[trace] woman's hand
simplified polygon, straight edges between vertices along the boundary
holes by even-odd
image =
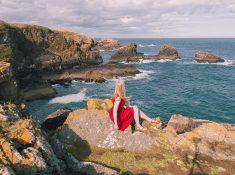
[[[125,101],[125,105],[126,107],[130,106],[130,97],[127,97]]]

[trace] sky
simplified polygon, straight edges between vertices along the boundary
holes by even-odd
[[[235,37],[235,0],[0,0],[0,20],[11,22],[27,23],[43,25],[53,29],[62,29],[69,30],[95,37],[131,38],[211,38],[215,37],[218,38],[223,37],[228,38]]]

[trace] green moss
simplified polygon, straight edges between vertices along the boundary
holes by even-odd
[[[141,173],[145,173],[156,174],[159,168],[163,168],[167,166],[168,162],[172,162],[163,157],[156,155],[156,151],[160,151],[158,150],[154,150],[147,152],[133,152],[120,149],[114,150],[110,150],[94,147],[91,148],[87,143],[87,142],[83,140],[84,141],[76,142],[70,149],[70,153],[79,160],[83,160],[98,163],[103,165],[109,167],[119,170],[121,175],[122,174]],[[171,159],[172,161],[172,156]]]
[[[211,168],[210,173],[209,171],[209,175],[218,175],[226,171],[224,168],[216,166],[216,167]]]
[[[91,149],[87,141],[86,140],[82,140],[77,142],[70,148],[70,153],[79,160],[86,160],[87,156],[88,158],[91,153]]]
[[[12,56],[12,49],[10,47],[9,48],[7,44],[1,44],[0,47],[0,61],[5,61]]]

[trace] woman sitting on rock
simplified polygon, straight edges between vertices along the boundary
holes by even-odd
[[[129,99],[126,95],[125,85],[123,81],[118,81],[115,86],[115,91],[112,99],[113,101],[113,107],[110,109],[109,114],[110,119],[114,122],[114,125],[115,129],[120,129],[118,130],[124,131],[133,121],[134,120],[136,124],[136,130],[142,132],[146,130],[146,128],[142,127],[140,124],[140,118],[146,120],[152,124],[155,124],[156,122],[155,120],[150,118],[136,106],[130,106],[129,103]]]

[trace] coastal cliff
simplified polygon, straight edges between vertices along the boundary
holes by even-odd
[[[159,116],[157,125],[151,126],[145,122],[141,123],[149,129],[145,132],[136,132],[132,124],[125,132],[115,130],[111,121],[108,116],[108,112],[113,102],[109,99],[94,99],[88,100],[86,108],[73,110],[69,109],[61,109],[49,115],[42,124],[32,118],[25,104],[25,100],[41,99],[55,96],[56,92],[51,84],[67,81],[78,80],[101,82],[116,76],[133,76],[140,73],[134,66],[106,65],[99,65],[103,62],[98,52],[93,48],[97,46],[96,41],[89,37],[71,32],[52,30],[45,27],[32,25],[12,24],[0,22],[0,154],[0,174],[6,175],[13,174],[19,175],[54,174],[64,175],[77,174],[86,174],[91,175],[102,174],[106,175],[117,174],[191,174],[230,175],[234,173],[235,153],[235,129],[234,125],[194,119],[177,114],[172,116],[169,121],[162,121]],[[120,61],[135,61],[145,56],[136,50],[137,46],[133,44],[120,49],[113,58],[115,64]],[[174,46],[163,47],[158,55],[167,58],[178,59],[179,55]]]
[[[8,100],[16,100],[16,95],[26,100],[32,100],[53,97],[56,95],[56,91],[51,85],[53,82],[70,81],[74,78],[79,80],[103,82],[105,78],[111,78],[115,76],[125,76],[134,75],[140,72],[136,68],[128,66],[111,66],[113,67],[108,66],[96,67],[103,62],[103,60],[98,50],[96,49],[98,44],[93,38],[83,35],[68,31],[53,30],[46,27],[34,25],[9,23],[0,21],[0,68],[4,69],[5,65],[9,64],[8,68],[11,72],[3,74],[11,74],[11,79],[4,78],[4,83],[0,81],[0,86],[3,88],[11,89],[11,96],[8,91],[5,96],[5,90],[2,90],[1,98]],[[44,78],[48,75],[58,78],[58,75],[67,75],[62,78],[64,79],[57,78],[56,81],[51,81]],[[103,72],[100,76],[101,68]],[[93,76],[97,73],[98,77]],[[67,76],[71,74],[73,76]]]

